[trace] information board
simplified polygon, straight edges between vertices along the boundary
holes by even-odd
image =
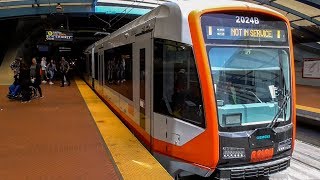
[[[304,58],[303,65],[303,78],[314,78],[318,79],[319,78],[320,80],[320,58],[306,58],[305,60]]]
[[[226,13],[211,13],[205,14],[201,16],[201,26],[205,43],[210,44],[228,44],[251,45],[288,46],[288,34],[287,29],[286,22],[274,16],[269,15],[264,15],[257,13],[228,12]]]
[[[249,28],[229,27],[228,27],[206,26],[206,31],[207,39],[211,39],[232,40],[241,40],[262,41],[268,41],[281,42],[285,42],[286,40],[285,35],[285,31],[284,30],[272,29],[259,29]]]

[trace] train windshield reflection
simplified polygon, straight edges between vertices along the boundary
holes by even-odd
[[[219,122],[221,127],[232,126],[243,126],[269,123],[278,112],[285,96],[290,92],[289,59],[288,53],[286,49],[272,48],[255,48],[233,47],[208,47],[208,53],[215,90],[218,109]],[[279,118],[280,121],[288,121],[290,118],[290,103],[287,103],[287,106]]]

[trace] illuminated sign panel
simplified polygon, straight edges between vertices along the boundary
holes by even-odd
[[[53,41],[73,41],[73,33],[64,32],[56,31],[46,31],[46,40]]]
[[[242,13],[237,12],[231,13],[232,12],[224,14],[208,13],[201,16],[201,23],[203,35],[205,42],[209,44],[234,44],[257,45],[288,45],[288,35],[286,23],[283,21],[271,16],[251,13],[241,12]]]
[[[222,27],[210,26],[206,26],[206,32],[207,39],[219,39],[224,40],[222,39],[229,40],[242,40],[263,41],[273,41],[284,42],[286,41],[285,32],[284,30],[268,29],[252,29],[248,28],[230,27]]]

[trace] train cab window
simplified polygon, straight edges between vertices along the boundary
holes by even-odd
[[[167,40],[155,39],[154,44],[154,111],[158,113],[177,118],[201,127],[205,127],[202,96],[193,52],[191,47],[185,44]]]

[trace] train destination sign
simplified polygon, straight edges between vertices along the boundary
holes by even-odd
[[[64,32],[56,31],[46,31],[46,40],[57,41],[73,41],[73,33]]]
[[[284,30],[274,29],[266,29],[250,28],[230,27],[207,26],[206,26],[206,35],[207,39],[218,40],[241,40],[262,41],[284,42],[286,41],[286,35]]]

